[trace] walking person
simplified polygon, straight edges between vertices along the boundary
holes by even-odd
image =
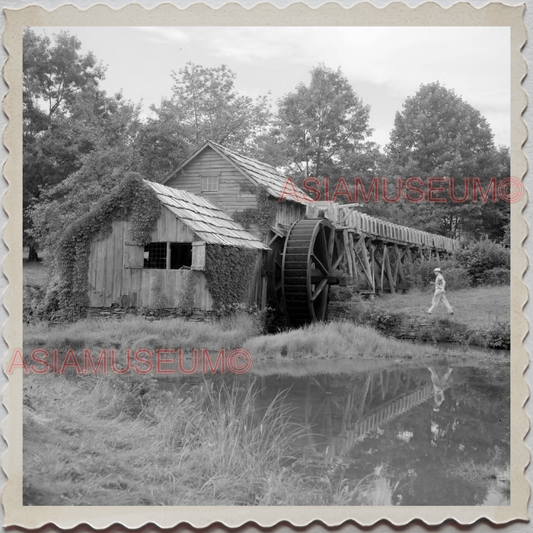
[[[450,315],[454,315],[454,311],[447,299],[445,293],[445,287],[446,283],[442,274],[440,268],[435,268],[433,272],[436,276],[435,282],[430,282],[435,285],[435,290],[431,306],[427,313],[430,314],[434,311],[441,301],[445,305]]]

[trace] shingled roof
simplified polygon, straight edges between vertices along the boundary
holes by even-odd
[[[209,244],[227,245],[245,248],[268,249],[265,245],[253,236],[221,210],[206,199],[189,192],[172,188],[156,183],[144,180],[145,184],[153,189],[161,203],[186,225],[201,239]]]
[[[265,187],[269,194],[277,198],[283,197],[289,200],[296,201],[302,203],[312,202],[314,200],[305,194],[301,189],[296,186],[287,185],[287,178],[280,173],[272,166],[242,155],[212,141],[207,141],[181,164],[178,168],[165,178],[162,183],[164,183],[174,176],[205,150],[206,148],[210,147],[233,166],[242,174],[256,185]],[[299,199],[295,197],[294,192],[298,193]]]

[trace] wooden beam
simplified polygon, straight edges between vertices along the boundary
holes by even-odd
[[[349,250],[350,254],[350,259],[354,273],[355,283],[357,287],[359,284],[359,275],[357,267],[357,261],[355,251],[355,246],[353,236],[352,234],[347,233],[348,237]]]
[[[349,243],[349,238],[347,230],[343,231],[343,238],[345,254],[345,258],[348,269],[348,273],[350,277],[354,277],[354,270],[351,257]]]
[[[395,243],[394,247],[395,253],[395,262],[394,273],[393,277],[395,285],[397,284],[398,279],[399,269],[403,255],[405,250],[403,248],[399,248]]]
[[[392,294],[396,293],[395,288],[395,280],[392,275],[391,267],[390,262],[390,255],[389,250],[387,245],[385,245],[384,250],[384,263],[387,276],[389,283],[389,289]]]

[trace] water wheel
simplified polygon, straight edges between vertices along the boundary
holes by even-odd
[[[339,283],[341,273],[337,270],[342,258],[335,237],[335,228],[328,219],[309,219],[295,222],[291,227],[287,236],[283,252],[281,277],[282,293],[285,309],[290,322],[293,326],[298,326],[315,321],[321,321],[327,319],[327,310],[330,285]]]

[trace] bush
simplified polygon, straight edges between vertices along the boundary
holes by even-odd
[[[415,260],[411,270],[411,279],[414,286],[420,289],[425,289],[435,280],[434,269],[440,267],[446,282],[446,289],[455,290],[470,287],[472,283],[468,270],[460,266],[457,262],[451,259],[440,260],[436,259]]]
[[[510,270],[505,268],[498,267],[485,271],[481,279],[481,284],[486,285],[510,285]]]
[[[478,330],[471,330],[467,331],[465,336],[467,344],[473,345],[477,345],[489,348],[509,350],[511,342],[511,337],[510,322],[504,322],[496,321]]]
[[[470,276],[468,271],[464,268],[460,267],[456,267],[447,269],[442,272],[446,282],[446,290],[458,290],[471,287],[472,285],[472,280]]]
[[[511,343],[511,334],[510,323],[506,322],[497,322],[488,330],[487,347],[492,348],[509,350]]]
[[[24,323],[32,323],[43,318],[43,303],[45,295],[45,291],[41,286],[26,284],[23,289],[23,319]]]
[[[472,279],[474,285],[479,285],[483,283],[484,276],[487,271],[498,268],[508,270],[510,267],[510,252],[508,248],[487,239],[481,241],[469,243],[456,253],[456,259],[463,268],[467,269]]]

